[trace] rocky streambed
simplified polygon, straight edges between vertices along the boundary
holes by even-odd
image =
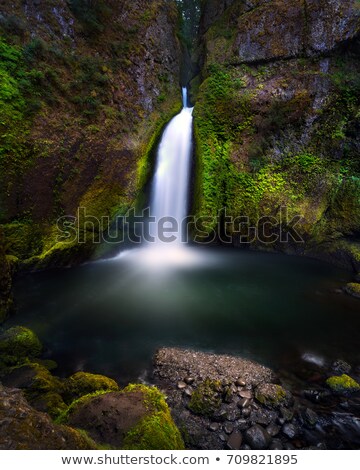
[[[158,351],[154,359],[154,380],[157,386],[164,391],[175,421],[182,433],[187,447],[193,449],[233,449],[253,450],[269,449],[273,450],[310,449],[351,449],[360,447],[360,400],[359,385],[352,377],[358,378],[358,371],[343,361],[336,361],[327,369],[314,365],[313,375],[306,381],[290,373],[277,375],[270,369],[251,361],[224,355],[208,354],[194,351],[166,348]]]

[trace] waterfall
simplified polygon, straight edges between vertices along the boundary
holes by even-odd
[[[157,243],[170,243],[181,243],[183,232],[183,222],[187,215],[190,173],[190,169],[192,142],[192,116],[193,108],[188,107],[187,89],[183,88],[182,92],[183,100],[183,110],[169,122],[163,134],[159,147],[157,157],[157,164],[152,189],[150,208],[152,217],[155,217],[156,222],[150,232],[155,239]],[[171,228],[171,232],[167,233],[165,239],[162,235],[164,228]]]
[[[187,216],[192,146],[192,140],[193,108],[188,106],[187,91],[184,87],[182,91],[183,101],[183,110],[173,118],[165,128],[157,153],[156,167],[151,189],[150,208],[151,219],[145,231],[153,240],[148,240],[144,237],[142,247],[122,252],[115,258],[129,263],[139,269],[161,270],[165,268],[164,272],[168,273],[167,268],[173,269],[174,266],[188,266],[200,265],[213,262],[213,258],[208,255],[204,258],[198,250],[185,244],[183,237],[186,226],[182,223]]]

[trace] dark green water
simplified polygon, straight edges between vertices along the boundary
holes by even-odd
[[[230,249],[198,249],[190,248],[171,257],[166,254],[162,263],[158,264],[157,257],[141,250],[115,260],[98,262],[75,268],[26,275],[18,280],[15,287],[18,311],[10,323],[28,326],[36,331],[47,348],[49,357],[58,361],[61,375],[78,370],[107,374],[116,378],[122,383],[136,379],[150,366],[153,353],[160,346],[191,347],[221,353],[237,354],[255,359],[276,368],[289,367],[306,353],[326,362],[340,358],[347,360],[356,365],[360,363],[360,302],[335,291],[351,280],[351,274],[323,263],[303,258],[248,252]]]

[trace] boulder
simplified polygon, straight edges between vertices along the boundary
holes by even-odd
[[[271,442],[271,438],[267,431],[263,427],[259,425],[254,425],[246,431],[244,436],[245,440],[250,447],[254,450],[263,450],[268,448]]]
[[[119,387],[117,383],[112,379],[102,375],[94,374],[83,372],[78,372],[67,378],[64,382],[64,395],[68,401],[72,401],[86,395],[99,391],[118,391]]]
[[[21,391],[7,388],[0,385],[0,450],[93,450],[97,449],[97,445],[83,433],[69,427],[54,424],[48,415],[37,411],[32,408],[25,399]]]
[[[179,431],[173,421],[168,407],[162,394],[157,388],[140,385],[130,385],[120,392],[99,392],[85,396],[74,402],[59,420],[77,428],[85,430],[96,442],[119,449],[146,450],[160,450],[183,449],[184,445]]]

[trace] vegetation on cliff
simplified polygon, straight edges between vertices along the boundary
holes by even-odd
[[[202,82],[197,92],[197,100],[194,113],[198,170],[194,206],[197,215],[204,217],[204,227],[209,230],[215,228],[215,218],[224,207],[232,218],[243,216],[248,222],[243,231],[238,220],[230,224],[230,232],[236,233],[235,242],[259,243],[259,237],[248,237],[248,227],[255,227],[266,235],[259,244],[283,250],[292,247],[298,252],[316,251],[320,245],[327,251],[348,253],[354,268],[358,268],[356,239],[360,224],[360,169],[358,156],[359,148],[356,136],[358,127],[360,71],[357,39],[359,11],[352,5],[343,5],[337,14],[330,2],[312,3],[304,24],[302,1],[292,0],[290,17],[290,5],[259,1],[252,7],[239,1],[224,2],[219,16],[214,19],[215,2],[205,2],[201,28],[200,48],[203,52],[203,68],[197,80]],[[282,208],[286,208],[288,222],[298,215],[297,230],[305,243],[296,244],[290,237],[289,244],[274,243],[273,233],[279,236]],[[316,31],[316,21],[320,21],[327,34],[322,43]],[[336,20],[338,13],[348,28],[339,32]],[[268,16],[273,18],[260,37],[259,28]],[[258,226],[259,221],[269,227],[269,220],[274,228],[270,233]],[[284,35],[290,40],[278,43]],[[328,16],[321,16],[326,9]]]

